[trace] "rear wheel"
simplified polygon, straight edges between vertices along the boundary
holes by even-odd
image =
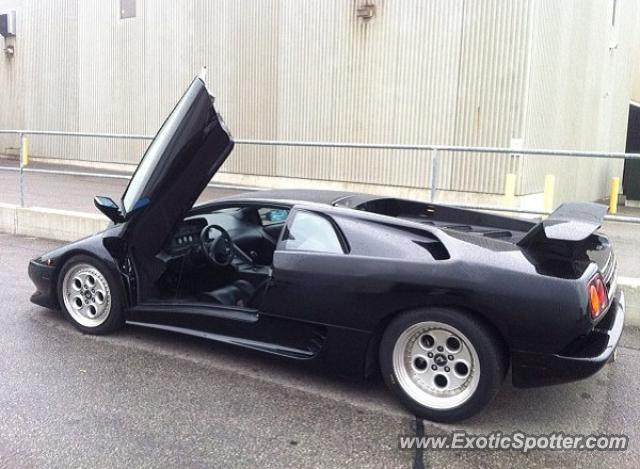
[[[86,333],[97,334],[104,334],[120,328],[124,322],[122,303],[122,293],[118,283],[103,263],[93,257],[82,255],[73,257],[65,263],[58,277],[58,297],[62,308],[66,316],[76,328]]]
[[[467,418],[481,410],[496,394],[504,378],[507,361],[501,344],[491,329],[482,321],[459,310],[446,308],[433,308],[408,312],[397,317],[386,329],[380,345],[380,363],[385,382],[407,407],[417,416],[435,421],[450,422]]]

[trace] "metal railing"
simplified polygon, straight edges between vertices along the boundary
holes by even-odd
[[[462,153],[523,155],[586,158],[620,159],[625,160],[640,159],[640,154],[636,153],[560,150],[465,146],[421,144],[385,144],[342,142],[327,142],[245,139],[234,139],[235,143],[241,145],[299,147],[356,149],[429,151],[431,154],[429,188],[430,201],[434,202],[437,190],[436,183],[440,160],[440,152]],[[87,138],[140,140],[152,140],[154,136],[138,134],[120,134],[32,130],[0,130],[0,134],[11,134],[20,136],[20,166],[14,170],[20,171],[20,203],[24,207],[24,191],[23,176],[25,172],[48,174],[123,179],[130,179],[130,175],[62,170],[54,170],[25,168],[24,162],[25,150],[25,136],[53,136]],[[549,215],[548,211],[529,210],[515,207],[440,203],[443,205],[480,210],[538,215]],[[633,217],[617,215],[606,215],[605,220],[633,223],[640,223],[640,217]],[[247,188],[246,186],[239,186],[210,183],[210,187]],[[0,168],[4,170],[11,170],[14,168]]]

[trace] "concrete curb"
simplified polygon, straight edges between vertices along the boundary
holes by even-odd
[[[66,241],[72,241],[92,234],[102,230],[108,225],[108,221],[103,215],[61,210],[40,208],[36,207],[22,208],[16,205],[0,203],[0,232],[24,236],[29,236]],[[626,307],[625,325],[640,327],[640,278],[621,277],[618,280],[618,284],[625,292]]]
[[[109,219],[98,214],[92,214],[63,210],[40,208],[36,207],[22,208],[16,205],[6,204],[0,204],[0,232],[24,236],[29,236],[66,241],[73,241],[100,231],[107,227]]]
[[[635,278],[620,276],[618,278],[618,287],[623,289],[625,296],[626,310],[625,321],[625,325],[629,326],[640,327],[640,278]]]

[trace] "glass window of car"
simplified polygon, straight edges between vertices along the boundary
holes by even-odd
[[[277,208],[259,208],[258,211],[262,225],[267,226],[281,224],[285,222],[289,214],[289,210],[285,209]]]
[[[284,238],[284,248],[288,250],[296,250],[331,253],[345,253],[337,232],[331,222],[326,218],[320,215],[306,211],[300,211],[295,214],[295,217],[288,228]]]

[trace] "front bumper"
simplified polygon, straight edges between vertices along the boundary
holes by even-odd
[[[548,385],[574,381],[586,378],[598,372],[610,359],[620,339],[624,325],[625,305],[624,293],[619,289],[606,315],[594,328],[590,333],[579,341],[576,346],[562,354],[545,354],[517,351],[512,352],[512,377],[513,385],[517,387],[531,387]]]
[[[30,298],[31,302],[44,307],[52,309],[59,309],[59,306],[56,295],[55,275],[55,267],[41,263],[36,260],[31,260],[28,267],[28,275],[36,287],[36,291]]]

